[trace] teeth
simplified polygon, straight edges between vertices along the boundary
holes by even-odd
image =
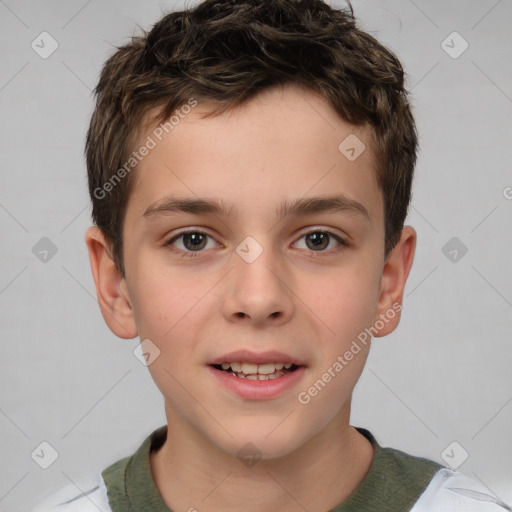
[[[242,373],[246,375],[255,375],[266,376],[274,374],[274,373],[283,369],[289,369],[294,365],[291,363],[271,363],[259,364],[240,362],[225,362],[221,364],[222,370],[229,370],[229,367],[235,373]]]
[[[258,366],[257,364],[247,363],[242,363],[242,372],[246,374],[254,374],[258,373]]]
[[[257,370],[260,375],[268,375],[273,373],[277,369],[275,364],[271,363],[266,363],[268,364],[262,364],[258,365],[258,370]],[[246,373],[245,370],[244,373]]]
[[[284,374],[280,372],[279,373],[268,375],[258,375],[259,380],[272,380],[278,378]]]
[[[246,375],[239,373],[233,373],[233,375],[239,378],[251,380],[272,380],[280,377],[285,374],[281,372],[279,372],[269,375],[253,375],[255,374],[250,375]]]

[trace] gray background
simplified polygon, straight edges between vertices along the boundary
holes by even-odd
[[[107,466],[134,451],[150,431],[165,423],[163,400],[145,367],[132,355],[138,340],[119,340],[106,327],[99,310],[83,236],[91,221],[83,152],[85,134],[93,106],[91,93],[102,65],[116,45],[123,44],[142,27],[148,28],[165,12],[182,6],[182,2],[71,0],[0,0],[0,43],[2,62],[0,73],[0,237],[0,319],[2,342],[0,365],[0,508],[16,512],[28,509],[41,495]],[[407,71],[422,143],[409,222],[417,229],[419,237],[415,262],[408,282],[401,325],[392,335],[374,341],[366,370],[356,388],[352,424],[370,429],[381,443],[442,462],[463,460],[464,450],[470,455],[457,469],[478,479],[503,500],[512,502],[512,379],[511,375],[512,239],[511,227],[512,163],[512,4],[511,0],[448,1],[353,1],[361,25],[398,53]],[[30,455],[45,440],[58,451],[58,459],[47,469],[42,469]],[[60,46],[45,60],[30,45],[46,30]],[[45,236],[58,250],[42,262],[33,248]],[[454,30],[470,45],[466,51],[454,59],[463,47]]]

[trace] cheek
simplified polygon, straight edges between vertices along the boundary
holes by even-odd
[[[140,275],[136,285],[136,299],[133,304],[135,317],[141,341],[148,339],[158,347],[159,356],[147,367],[155,383],[165,397],[173,403],[175,407],[184,407],[191,398],[183,389],[183,383],[193,377],[198,368],[191,365],[191,359],[196,350],[197,316],[201,309],[201,299],[210,287],[186,278],[175,271],[171,274],[165,268],[158,271],[155,265],[153,270]]]
[[[209,287],[207,282],[195,280],[189,275],[176,269],[171,269],[161,266],[140,264],[138,268],[147,268],[148,270],[134,277],[134,291],[133,306],[135,319],[141,337],[153,337],[163,343],[167,343],[169,339],[176,338],[176,333],[183,330],[183,326],[190,322],[194,315],[194,310],[204,296]]]
[[[354,270],[345,272],[341,270],[323,281],[315,293],[308,292],[308,299],[306,303],[317,317],[323,322],[325,331],[328,337],[339,350],[372,323],[378,302],[379,279],[377,274],[367,267],[361,271]]]

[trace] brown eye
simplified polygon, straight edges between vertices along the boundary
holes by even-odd
[[[203,249],[206,244],[207,237],[203,233],[197,232],[193,232],[191,233],[187,233],[182,235],[183,239],[183,245],[188,249],[194,251]]]
[[[315,231],[312,231],[303,235],[300,239],[305,239],[306,249],[310,250],[314,252],[332,252],[326,249],[331,245],[333,240],[338,245],[331,249],[335,250],[341,246],[348,246],[348,243],[340,237],[329,231],[324,231],[319,230]]]
[[[329,244],[330,239],[329,234],[322,232],[315,232],[306,235],[306,243],[310,249],[325,249]]]
[[[176,235],[169,240],[164,245],[168,247],[173,251],[185,257],[195,257],[200,255],[206,247],[209,239],[214,240],[211,236],[203,232],[190,230],[191,231],[182,232]],[[212,246],[216,246],[214,242]]]

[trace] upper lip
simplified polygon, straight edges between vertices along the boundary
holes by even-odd
[[[301,360],[297,358],[279,351],[274,351],[254,352],[247,350],[236,350],[238,351],[233,351],[211,360],[208,364],[213,365],[219,365],[223,363],[236,362],[243,362],[256,364],[275,363],[291,363],[297,366],[305,366],[305,363]]]

